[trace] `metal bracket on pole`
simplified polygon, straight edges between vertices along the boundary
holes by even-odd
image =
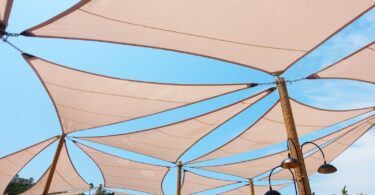
[[[47,195],[49,191],[49,190],[53,177],[56,167],[61,151],[64,144],[65,136],[66,136],[64,133],[60,136],[58,144],[53,161],[49,171],[46,183],[43,191],[43,195]]]
[[[175,194],[180,195],[181,193],[181,183],[182,169],[182,165],[183,165],[181,161],[178,161],[177,166],[177,193]]]
[[[299,142],[292,111],[288,94],[285,80],[282,78],[278,78],[276,81],[280,98],[280,102],[284,119],[287,135],[287,139],[293,141],[296,147],[290,147],[290,152],[292,157],[298,159],[301,164],[299,167],[294,170],[297,178],[301,178],[303,180],[297,181],[298,189],[300,195],[311,195],[311,191],[307,173],[303,156]]]

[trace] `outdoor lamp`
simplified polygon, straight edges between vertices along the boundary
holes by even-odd
[[[329,174],[333,173],[337,171],[337,168],[332,165],[327,163],[326,160],[324,153],[320,146],[313,142],[306,142],[301,145],[301,149],[302,149],[304,145],[308,144],[312,144],[316,146],[320,151],[323,157],[324,163],[324,164],[319,167],[317,171],[322,174]]]
[[[288,138],[287,143],[287,147],[289,152],[288,153],[288,158],[284,159],[281,163],[281,167],[285,169],[291,169],[296,168],[302,165],[301,164],[299,161],[300,160],[294,159],[296,158],[291,157],[290,150],[290,142],[288,141],[291,141],[295,150],[296,150],[296,146],[292,139]]]
[[[274,167],[271,171],[268,178],[269,182],[269,189],[271,189],[264,194],[266,195],[281,195],[281,193],[277,191],[272,189],[271,178],[272,174],[276,169],[282,167],[280,166],[276,166],[278,167]],[[292,169],[288,169],[290,172],[292,176],[295,190],[296,195],[298,195],[298,193],[296,183],[295,177],[292,171],[290,170]]]

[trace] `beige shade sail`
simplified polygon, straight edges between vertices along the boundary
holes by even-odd
[[[115,190],[111,190],[109,191],[114,192],[118,195],[135,195],[131,193],[120,192]]]
[[[200,192],[208,190],[212,188],[214,188],[236,183],[235,181],[220,180],[207,177],[203,176],[187,171],[185,171],[184,174],[183,184],[181,190],[181,194],[184,195],[194,194]]]
[[[205,167],[204,169],[225,173],[246,178],[254,178],[268,171],[274,167],[279,166],[282,161],[287,157],[288,151],[283,151],[269,155],[255,159],[236,163],[218,166]],[[354,124],[333,133],[327,135],[318,139],[314,140],[315,143],[319,145],[323,144],[330,140],[344,135],[351,131],[358,126],[365,124],[369,121],[369,117],[365,119],[360,121]],[[307,152],[312,149],[310,145],[306,145],[303,150]],[[290,173],[285,171],[287,178],[284,179],[290,179]],[[277,178],[272,177],[273,180]],[[319,162],[322,163],[323,161]]]
[[[208,160],[245,152],[257,149],[281,142],[287,138],[283,116],[280,103],[278,102],[262,117],[242,134],[231,142],[211,153],[199,159],[195,160],[195,162],[199,161]],[[293,113],[294,113],[294,118],[298,135],[300,136],[332,125],[365,113],[373,110],[375,108],[368,108],[353,110],[344,110],[340,111],[319,109],[307,105],[292,99],[290,101]]]
[[[245,100],[228,106],[215,111],[180,122],[165,126],[146,130],[138,132],[119,135],[97,137],[79,138],[123,149],[155,157],[172,162],[176,162],[178,158],[196,142],[223,123],[230,119],[243,110],[249,107],[254,103],[266,95],[268,91],[256,94]]]
[[[61,150],[61,151],[51,183],[49,193],[69,191],[79,189],[86,189],[90,188],[89,184],[84,181],[75,168],[71,160],[65,143]],[[42,194],[49,174],[49,168],[35,185],[24,193],[22,194],[29,195],[38,195]]]
[[[334,64],[324,69],[317,73],[317,77],[322,78],[347,79],[357,80],[361,81],[368,82],[375,84],[375,78],[374,74],[375,70],[375,45],[373,41],[372,43],[368,45],[362,49]]]
[[[54,137],[49,139],[29,147],[19,151],[0,158],[0,192],[3,193],[8,185],[17,173],[31,161],[34,157],[51,144],[58,139],[56,138],[58,137]]]
[[[238,90],[245,89],[247,85],[189,85],[165,84],[135,81],[108,77],[81,71],[58,65],[48,61],[26,55],[24,55],[26,61],[30,64],[37,74],[44,85],[52,100],[56,108],[63,129],[65,133],[112,124],[142,117],[205,100],[209,98],[214,97]]]
[[[72,190],[61,192],[54,192],[51,194],[56,195],[76,195],[84,193],[90,190],[91,189],[72,189]]]
[[[222,193],[220,194],[227,195],[253,195],[250,193],[250,189],[249,185],[248,185],[237,188],[230,191]],[[262,195],[269,191],[269,186],[264,186],[254,185],[254,193],[257,195]],[[287,186],[289,184],[284,184],[282,185],[273,185],[272,188],[273,190],[277,190]]]
[[[375,122],[375,117],[371,117],[371,118],[351,128],[347,128],[346,132],[338,137],[335,138],[335,140],[325,146],[321,147],[324,153],[327,161],[327,163],[331,162],[341,154],[347,149],[370,129],[374,126]],[[316,173],[319,166],[323,164],[323,159],[322,155],[320,151],[316,151],[307,157],[305,157],[305,163],[308,176]],[[272,175],[272,179],[285,179],[290,177],[286,171],[281,171]],[[313,148],[306,149],[304,148],[305,151],[310,151],[308,150]]]
[[[346,25],[375,5],[373,0],[354,1],[350,0],[338,0],[328,1],[324,0],[308,1],[293,0],[286,2],[267,0],[260,1],[192,0],[183,0],[179,1],[167,0],[156,1],[138,0],[125,1],[121,0],[102,1],[98,0],[82,0],[70,9],[51,19],[22,33],[44,37],[54,37],[104,41],[171,50],[219,59],[271,72],[283,70],[295,61],[320,44]]]
[[[13,2],[13,0],[0,0],[0,27],[4,29],[8,23],[8,21],[10,14]]]
[[[99,151],[95,149],[76,142],[76,143],[84,152],[90,156],[93,161],[97,164],[103,175],[104,179],[104,186],[114,188],[123,188],[131,190],[135,190],[145,192],[161,195],[163,194],[161,184],[164,177],[169,169],[166,167],[145,164],[125,159],[118,157]]]
[[[132,195],[130,193],[120,192],[116,191],[116,194],[119,195]]]

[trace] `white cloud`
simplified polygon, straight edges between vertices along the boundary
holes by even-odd
[[[351,147],[340,156],[332,163],[338,168],[338,172],[334,174],[330,175],[317,175],[312,178],[311,184],[313,191],[315,191],[317,195],[322,195],[341,194],[340,191],[341,188],[346,185],[349,191],[349,194],[354,195],[364,192],[368,195],[375,195],[375,181],[374,177],[375,151],[375,128],[374,128],[366,134],[360,139]]]
[[[347,109],[369,107],[375,105],[375,89],[374,85],[368,84],[361,82],[352,81],[348,80],[330,80],[310,80],[293,85],[289,88],[294,93],[291,93],[294,97],[304,102],[317,107],[331,109]]]

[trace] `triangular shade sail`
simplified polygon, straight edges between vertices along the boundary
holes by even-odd
[[[61,192],[56,192],[53,194],[62,195],[77,195],[82,194],[90,190],[91,189],[73,189],[73,190]]]
[[[325,146],[321,147],[325,155],[327,162],[328,163],[332,161],[336,158],[347,149],[356,141],[370,129],[374,126],[375,122],[375,117],[371,117],[371,118],[353,128],[349,129],[343,134],[338,137],[333,141]],[[305,157],[305,163],[308,175],[312,175],[312,174],[316,173],[319,166],[323,164],[323,159],[322,155],[318,150],[307,157]],[[272,175],[272,179],[282,179],[291,178],[288,172],[283,170],[279,172]]]
[[[169,125],[138,132],[120,135],[96,137],[82,138],[87,140],[128,150],[155,157],[172,162],[176,162],[179,157],[190,147],[201,138],[213,130],[221,124],[225,122],[260,99],[265,96],[268,92],[261,92],[241,102],[233,104],[215,111],[190,119]]]
[[[215,179],[202,176],[195,174],[191,172],[185,171],[183,183],[181,190],[181,194],[183,195],[187,195],[196,193],[208,190],[212,188],[220,187],[223,186],[235,183],[235,181],[228,181]]]
[[[279,166],[282,161],[287,157],[288,151],[284,151],[277,153],[255,159],[247,161],[230,164],[218,166],[205,167],[204,169],[214,171],[221,172],[246,178],[253,178],[268,171],[274,167]],[[314,142],[319,145],[326,143],[328,141],[346,134],[358,126],[367,123],[369,119],[368,118],[343,129],[323,137],[315,140]],[[309,151],[311,146],[306,145],[306,149],[304,146],[304,151]],[[284,179],[290,179],[291,177],[289,172],[286,172],[288,177]],[[272,177],[272,179],[278,179],[273,177]],[[316,155],[320,155],[319,153]],[[323,161],[319,162],[322,163]]]
[[[84,145],[79,143],[75,143],[87,154],[88,154],[97,165],[101,171],[103,175],[105,183],[104,186],[107,187],[118,188],[122,188],[146,192],[159,195],[163,194],[161,187],[161,183],[165,175],[169,169],[165,167],[150,165],[128,160],[105,153]]]
[[[222,193],[220,194],[227,195],[250,195],[251,194],[249,185],[247,185],[242,187],[234,189],[230,191]],[[261,195],[265,194],[269,189],[269,186],[264,186],[254,185],[254,194],[259,195],[257,194]],[[277,190],[287,186],[289,184],[284,184],[282,185],[273,185],[272,188],[273,190]]]
[[[34,145],[14,153],[1,158],[0,159],[0,192],[3,193],[8,185],[16,174],[24,167],[39,153],[44,149],[54,142],[57,138],[58,137],[54,137],[47,140]]]
[[[321,78],[347,79],[357,80],[361,81],[368,82],[375,84],[375,75],[374,77],[375,67],[374,63],[375,61],[375,45],[373,43],[369,45],[336,63],[324,69],[317,73],[318,77]]]
[[[120,192],[115,190],[111,190],[111,192],[114,192],[118,195],[133,195],[130,193]]]
[[[10,15],[11,8],[13,3],[13,0],[0,0],[0,27],[5,29],[6,25],[8,24],[8,20]]]
[[[117,192],[116,190],[116,194],[119,195],[131,195],[129,193],[121,192]]]
[[[49,193],[60,192],[79,189],[87,189],[91,187],[86,183],[79,174],[72,163],[69,155],[67,149],[65,142],[64,145],[61,150],[61,151],[56,167],[50,187]],[[24,193],[26,195],[38,195],[42,194],[49,174],[49,168],[35,185]]]
[[[118,195],[135,195],[131,193],[127,193],[120,191],[122,192],[120,192],[116,190],[111,190],[109,191],[114,192]],[[150,193],[146,193],[144,194],[148,194]]]
[[[194,161],[199,161],[208,160],[245,152],[281,142],[287,138],[283,116],[280,103],[276,103],[266,114],[250,127],[246,131],[231,142],[211,153]],[[325,110],[312,107],[292,99],[290,100],[297,131],[299,136],[327,127],[331,125],[365,113],[373,110],[373,108],[368,108],[353,110],[333,111],[335,110]]]
[[[191,0],[175,1],[171,0],[153,1],[138,0],[126,1],[122,0],[100,1],[83,0],[70,9],[51,19],[27,31],[28,34],[44,37],[56,37],[104,41],[164,49],[200,55],[224,60],[257,68],[271,72],[283,70],[288,66],[321,43],[374,5],[373,0],[354,1],[350,0],[336,0],[332,1],[318,0],[309,2],[294,0],[286,2],[269,0],[255,1],[241,1]]]
[[[65,133],[106,125],[129,120],[157,113],[200,101],[226,93],[246,88],[246,85],[188,85],[166,84],[142,82],[108,77],[89,73],[65,67],[37,58],[24,55],[27,61],[37,73],[53,101],[55,105]]]

